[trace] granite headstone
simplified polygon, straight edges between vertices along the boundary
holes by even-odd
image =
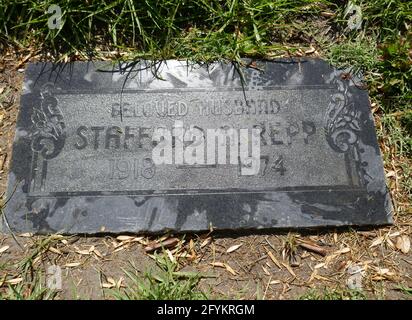
[[[26,70],[8,180],[7,201],[2,227],[4,232],[67,233],[194,231],[217,229],[257,229],[341,226],[384,225],[392,222],[390,197],[385,184],[384,172],[368,96],[359,79],[343,71],[335,69],[324,61],[315,59],[285,59],[272,62],[244,60],[244,66],[230,63],[197,64],[173,60],[158,62],[142,61],[130,63],[78,62],[63,64],[41,63],[29,64]],[[170,161],[161,163],[153,158],[156,147],[159,156]],[[252,155],[254,146],[258,146],[258,159]],[[224,138],[210,134],[214,130]]]

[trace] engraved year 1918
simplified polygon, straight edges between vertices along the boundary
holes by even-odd
[[[109,175],[110,179],[117,179],[122,180],[131,177],[134,179],[138,179],[142,177],[146,179],[152,179],[155,174],[156,170],[155,165],[153,161],[150,156],[146,156],[141,159],[109,159]]]

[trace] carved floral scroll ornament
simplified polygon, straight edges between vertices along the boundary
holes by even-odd
[[[349,81],[336,77],[334,81],[338,88],[338,92],[331,95],[331,96],[325,120],[325,130],[326,138],[331,148],[337,152],[341,153],[345,153],[348,158],[355,164],[355,169],[360,180],[361,185],[367,184],[366,173],[364,169],[365,163],[362,162],[361,155],[362,149],[359,144],[359,134],[362,129],[361,128],[360,120],[361,112],[355,108],[355,104],[352,100],[349,90]]]
[[[40,90],[41,101],[40,106],[34,108],[31,118],[33,125],[33,131],[31,135],[32,139],[31,147],[33,151],[40,153],[44,159],[51,159],[57,156],[63,148],[65,140],[65,125],[63,121],[63,115],[58,105],[58,101],[53,95],[53,90],[54,88],[52,84],[47,83]]]
[[[348,152],[351,146],[355,145],[358,139],[358,134],[361,130],[359,123],[360,113],[359,111],[355,109],[354,104],[348,97],[348,84],[342,80],[338,79],[336,80],[338,87],[338,93],[332,94],[326,116],[326,136],[331,147],[338,152]]]

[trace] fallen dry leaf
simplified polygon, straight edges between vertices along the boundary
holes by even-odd
[[[233,252],[238,249],[243,245],[241,244],[237,244],[239,245],[234,245],[228,248],[226,252],[226,253],[230,253]]]
[[[54,253],[59,255],[63,255],[63,253],[59,250],[58,249],[53,247],[49,247],[48,250]]]
[[[207,238],[201,243],[200,247],[202,248],[206,246],[211,243],[212,239],[213,238],[209,237]]]
[[[218,267],[225,268],[225,264],[221,262],[212,262],[211,265],[215,267]]]
[[[193,253],[194,253],[195,247],[195,245],[193,239],[190,239],[189,244],[189,250]]]
[[[292,276],[296,277],[296,275],[290,266],[286,263],[282,263],[283,265]]]
[[[376,274],[370,278],[372,279],[370,280],[376,281],[380,281],[386,279],[395,279],[393,278],[397,275],[395,273],[388,268],[384,268],[372,267],[376,272]]]
[[[221,262],[212,262],[211,265],[215,267],[224,268],[233,275],[236,275],[237,274],[236,271],[233,270],[228,264]]]
[[[325,17],[329,17],[327,18],[331,17],[334,17],[335,15],[335,13],[331,12],[321,12],[321,15]]]
[[[393,242],[388,238],[387,237],[386,242],[390,248],[395,249],[395,246]]]
[[[313,47],[312,47],[304,52],[306,53],[304,54],[310,54],[315,52],[317,50]]]
[[[1,254],[6,251],[10,248],[7,244],[5,247],[4,245],[1,249],[0,247],[0,254]]]
[[[232,275],[236,275],[237,274],[236,271],[233,270],[229,265],[225,263],[225,267],[227,271],[229,271]]]
[[[115,238],[120,241],[125,241],[132,240],[135,238],[131,236],[121,235]]]
[[[111,288],[116,287],[116,282],[113,278],[109,277],[107,277],[107,283],[102,283],[102,288],[106,288],[110,289]]]
[[[75,252],[81,255],[89,255],[90,253],[90,251],[88,250],[79,250],[75,251]]]
[[[24,233],[22,234],[18,235],[21,237],[33,237],[33,233]]]
[[[388,268],[376,268],[377,273],[381,275],[384,275],[389,273],[390,271],[390,269]]]
[[[80,263],[82,262],[75,262],[71,263],[68,263],[63,266],[67,267],[76,267],[82,264]]]
[[[401,233],[398,231],[391,233],[387,236],[390,237],[395,237],[400,235]]]
[[[386,176],[387,178],[391,177],[396,176],[396,172],[393,170],[389,171],[386,173]]]
[[[268,270],[263,266],[262,267],[262,268],[265,274],[269,276],[270,276],[270,274]]]
[[[190,254],[186,251],[184,251],[178,254],[179,259],[180,258],[193,258],[192,254]]]
[[[19,283],[23,281],[23,278],[19,277],[21,278],[17,278],[4,281],[9,284],[14,285]]]
[[[103,258],[103,255],[96,249],[92,251],[94,252],[93,253],[100,258]]]
[[[344,254],[350,252],[350,248],[346,247],[344,248],[343,248],[334,252],[333,255],[337,255]]]
[[[124,287],[123,283],[124,279],[123,277],[120,277],[119,281],[117,282],[116,286],[119,290],[120,287]]]
[[[276,266],[280,269],[282,269],[282,267],[280,263],[275,257],[272,253],[271,251],[267,250],[267,253],[270,258]]]
[[[403,235],[396,238],[396,248],[402,252],[402,253],[407,254],[410,250],[410,240],[408,236],[407,235]]]
[[[174,256],[173,255],[170,250],[166,250],[167,255],[171,262],[174,263],[176,262],[176,260]]]
[[[372,241],[371,246],[370,244],[370,248],[377,246],[383,243],[384,239],[385,238],[381,236]]]

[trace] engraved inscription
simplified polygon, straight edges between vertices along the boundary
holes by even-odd
[[[143,159],[139,160],[140,159],[125,159],[109,159],[109,179],[119,179],[121,180],[129,178],[135,179],[139,179],[143,178],[148,179],[152,179],[155,174],[156,170],[155,165],[150,155],[146,155]]]
[[[147,92],[115,94],[78,94],[60,93],[57,97],[59,109],[64,113],[65,143],[58,156],[59,161],[49,161],[47,165],[47,175],[42,178],[51,185],[59,185],[61,190],[49,190],[46,182],[41,190],[36,189],[31,192],[111,191],[120,190],[143,192],[178,190],[209,190],[232,189],[263,190],[315,186],[349,186],[352,181],[344,170],[333,170],[336,165],[346,166],[345,154],[337,151],[330,141],[335,135],[323,121],[325,109],[331,109],[330,98],[339,93],[332,89],[317,90],[303,89],[292,92],[286,88],[277,90],[197,92]],[[252,166],[251,162],[243,161],[236,152],[236,161],[231,161],[232,150],[240,150],[241,142],[233,137],[229,132],[239,137],[241,131],[255,129],[259,131],[260,149],[259,169],[256,175],[242,175],[241,170]],[[154,165],[152,153],[159,143],[169,144],[172,151],[172,164]],[[223,140],[214,140],[217,158],[215,162],[208,159],[207,150],[211,138],[210,132],[222,131],[227,133]],[[156,141],[153,134],[160,128],[171,131],[170,141]],[[182,137],[174,135],[175,123],[181,121]],[[71,178],[58,183],[58,172],[66,172]],[[197,141],[187,137],[195,129],[202,138]],[[217,162],[220,151],[224,152],[225,163]],[[94,180],[93,190],[88,190],[86,180]],[[324,176],[319,171],[320,166],[332,173]],[[185,155],[195,156],[195,161],[188,159]],[[181,157],[178,150],[183,152]]]

